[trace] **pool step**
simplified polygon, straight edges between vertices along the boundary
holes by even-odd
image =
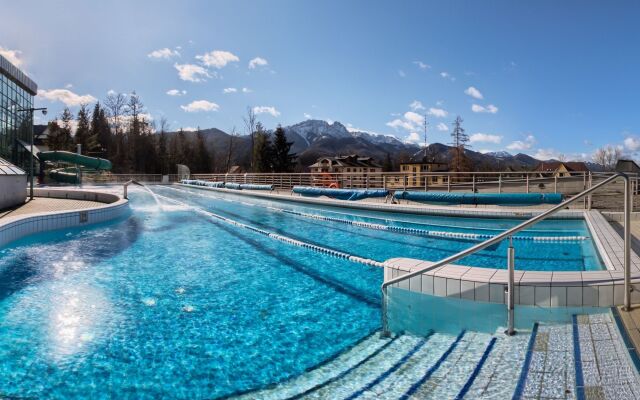
[[[243,399],[289,399],[302,398],[306,392],[311,392],[338,379],[372,359],[389,348],[395,349],[399,347],[398,341],[400,336],[389,338],[382,338],[379,331],[377,331],[329,362],[324,363],[297,377],[272,387],[257,391],[253,391],[236,398]]]

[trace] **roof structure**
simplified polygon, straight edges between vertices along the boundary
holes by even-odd
[[[546,172],[553,172],[559,170],[563,166],[569,172],[588,172],[590,171],[588,167],[584,162],[578,161],[569,162],[557,161],[545,161],[539,163],[533,171]]]
[[[26,172],[4,159],[0,158],[0,176],[5,175],[26,175]]]
[[[352,155],[344,156],[327,157],[323,157],[319,158],[317,162],[311,165],[310,168],[314,167],[317,168],[327,166],[322,164],[322,160],[329,160],[332,167],[351,167],[374,168],[382,168],[373,158],[369,157],[361,157],[355,154]]]

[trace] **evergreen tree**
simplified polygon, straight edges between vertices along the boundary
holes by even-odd
[[[291,154],[290,151],[293,142],[288,142],[286,136],[284,129],[279,125],[275,131],[273,147],[273,171],[279,173],[292,172],[297,157],[296,154]]]
[[[386,153],[386,157],[382,168],[383,172],[391,172],[393,169],[393,164],[392,162],[390,153]]]
[[[65,107],[61,116],[60,117],[60,121],[61,125],[56,142],[59,147],[53,150],[65,150],[67,151],[72,150],[73,139],[72,136],[72,126],[73,116],[70,111],[68,107]]]
[[[201,173],[207,173],[211,172],[211,158],[208,150],[206,144],[204,136],[198,126],[196,133],[195,158],[196,158],[194,163],[195,171]]]
[[[76,145],[81,145],[81,151],[86,154],[88,150],[88,142],[91,135],[90,128],[90,123],[89,119],[88,108],[86,104],[81,104],[77,116],[77,126],[75,134],[74,139]]]
[[[262,129],[261,124],[256,131],[254,138],[254,171],[264,173],[273,171],[273,147],[271,143],[271,139],[269,133]]]
[[[90,151],[99,153],[103,157],[109,157],[108,151],[112,140],[110,127],[105,110],[101,107],[100,102],[96,102],[92,113],[91,126],[91,141],[92,143]]]

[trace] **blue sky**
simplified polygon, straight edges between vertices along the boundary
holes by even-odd
[[[81,101],[104,98],[109,90],[127,92],[136,89],[155,121],[165,115],[173,129],[200,126],[242,130],[242,119],[247,107],[258,107],[260,120],[268,127],[291,124],[309,118],[339,121],[351,127],[416,141],[421,114],[428,113],[429,141],[449,142],[448,131],[456,115],[462,116],[474,150],[503,150],[527,153],[545,158],[562,154],[572,158],[588,158],[597,147],[610,144],[634,154],[640,149],[640,113],[637,108],[640,91],[639,2],[553,1],[400,1],[289,1],[60,1],[3,2],[0,29],[0,52],[18,62],[37,82],[41,91],[35,103],[49,107],[54,116],[67,104],[74,110]]]

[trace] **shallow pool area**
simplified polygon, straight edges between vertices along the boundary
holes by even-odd
[[[437,260],[475,243],[478,235],[493,234],[519,221],[403,215],[311,206],[173,186],[152,186],[153,198],[145,189],[129,189],[131,213],[112,222],[31,235],[0,249],[0,397],[65,399],[150,398],[208,399],[241,397],[249,399],[404,398],[502,398],[521,391],[522,397],[543,398],[544,379],[565,398],[578,398],[575,354],[593,354],[596,364],[601,351],[593,342],[607,339],[619,363],[617,385],[640,397],[632,386],[639,381],[607,309],[586,308],[557,310],[534,308],[518,310],[518,335],[510,338],[502,334],[505,324],[504,305],[484,304],[421,295],[399,289],[392,308],[394,335],[384,338],[379,334],[383,269],[277,240],[261,231],[378,261],[398,256]],[[518,268],[537,270],[595,270],[603,268],[584,220],[546,220],[515,241]],[[506,243],[463,260],[465,265],[496,268],[506,267]],[[544,364],[544,357],[555,357],[563,367],[562,378],[552,385],[553,363]],[[608,329],[606,338],[589,333],[577,323]],[[205,214],[210,212],[256,229],[245,229]],[[603,387],[607,377],[598,375],[595,386]],[[585,371],[582,387],[590,379]],[[587,338],[595,353],[586,348]]]

